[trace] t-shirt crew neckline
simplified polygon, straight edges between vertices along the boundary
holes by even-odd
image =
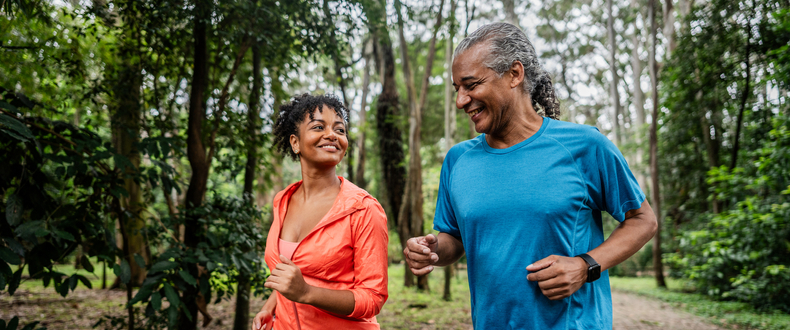
[[[543,117],[543,122],[540,129],[533,135],[525,140],[507,148],[501,149],[494,148],[490,146],[485,138],[485,134],[482,134],[482,145],[484,150],[489,153],[496,154],[505,154],[519,149],[531,143],[539,138],[548,126],[550,119],[546,117]]]

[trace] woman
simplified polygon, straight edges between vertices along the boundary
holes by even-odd
[[[346,128],[347,111],[335,96],[313,96],[305,94],[282,106],[274,129],[274,146],[281,152],[300,162],[303,180],[293,184],[277,194],[273,203],[274,218],[267,240],[265,260],[272,273],[264,286],[275,290],[253,321],[253,330],[270,329],[276,325],[276,330],[297,329],[380,329],[375,317],[387,299],[387,254],[388,234],[385,214],[379,203],[365,191],[336,174],[336,167],[344,157],[348,144]]]

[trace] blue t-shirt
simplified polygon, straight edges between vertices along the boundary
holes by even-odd
[[[494,149],[488,145],[484,135],[455,145],[447,154],[442,167],[433,229],[461,238],[467,257],[474,329],[612,329],[612,306],[608,272],[603,272],[600,279],[592,283],[586,283],[576,292],[564,300],[551,301],[542,294],[536,282],[528,281],[526,267],[532,263],[551,255],[572,256],[588,252],[604,242],[601,211],[606,211],[619,221],[623,221],[625,212],[639,208],[645,197],[618,148],[594,127],[546,119],[538,132],[526,140],[506,149]]]

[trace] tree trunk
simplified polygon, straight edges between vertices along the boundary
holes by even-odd
[[[197,1],[194,8],[193,35],[194,39],[193,72],[190,95],[187,134],[187,154],[192,172],[186,196],[186,207],[189,212],[201,206],[207,187],[207,180],[209,172],[209,160],[206,156],[206,149],[203,143],[203,133],[202,128],[206,113],[205,102],[208,83],[208,65],[207,24],[210,20],[211,4],[206,1]],[[196,301],[199,291],[198,286],[188,286],[183,293],[181,301],[185,306],[180,315],[178,329],[183,330],[195,330],[197,325],[197,314],[198,310]],[[185,226],[184,243],[187,249],[193,249],[197,247],[202,235],[197,216],[188,214],[185,220]],[[197,264],[191,264],[188,268],[189,273],[200,282],[202,275],[198,273]]]
[[[142,69],[136,48],[140,35],[138,23],[134,17],[124,15],[123,30],[125,37],[118,53],[122,60],[115,77],[114,96],[117,103],[112,118],[112,128],[113,145],[118,152],[129,160],[130,166],[115,164],[123,172],[124,188],[129,195],[120,198],[120,207],[126,216],[119,218],[126,237],[125,257],[131,268],[131,281],[127,284],[134,287],[141,286],[146,276],[145,266],[141,267],[135,261],[134,254],[142,256],[145,261],[149,263],[150,257],[146,250],[147,242],[144,232],[146,223],[141,214],[143,209],[142,200],[142,192],[140,186],[133,177],[139,170],[141,159],[140,152],[135,145],[139,142],[140,127],[142,116],[141,95],[140,91],[142,86]],[[134,3],[124,3],[123,6],[134,6]]]
[[[284,189],[285,185],[282,173],[282,169],[283,155],[273,149],[270,161],[271,167],[271,172],[262,171],[259,175],[259,182],[266,182],[270,180],[272,185],[269,189],[263,190],[259,190],[256,194],[256,203],[258,207],[262,208],[272,202],[276,193]],[[279,109],[283,102],[284,93],[282,83],[280,79],[280,75],[279,68],[273,67],[269,67],[268,72],[271,79],[271,85],[270,87],[273,98],[273,111],[269,116],[271,122],[275,123],[278,117]]]
[[[520,28],[520,23],[518,17],[515,12],[515,0],[502,0],[504,12],[505,12],[505,21]]]
[[[455,143],[454,139],[456,127],[456,119],[455,103],[453,99],[452,72],[451,72],[453,53],[453,38],[455,34],[455,13],[457,2],[456,0],[450,0],[451,5],[450,14],[448,20],[449,26],[446,40],[445,61],[447,67],[445,83],[445,149],[444,154],[446,154]],[[443,300],[448,301],[452,301],[451,284],[454,263],[444,267],[444,287]]]
[[[427,98],[427,94],[436,48],[436,39],[441,25],[444,0],[440,0],[438,12],[426,60],[424,75],[418,101],[416,97],[412,73],[409,65],[408,48],[403,31],[403,21],[401,13],[401,4],[399,0],[395,0],[396,11],[398,18],[398,25],[401,54],[401,61],[406,82],[410,108],[409,125],[409,165],[407,187],[404,193],[399,222],[399,233],[401,237],[402,248],[405,248],[405,240],[411,237],[422,236],[424,232],[421,163],[420,151],[421,147],[421,135],[422,113]],[[428,275],[418,276],[417,288],[421,290],[429,291]],[[405,271],[405,286],[410,286],[411,274]]]
[[[643,70],[642,62],[639,56],[639,49],[641,45],[639,34],[640,29],[637,26],[637,22],[636,17],[633,20],[633,33],[631,37],[632,43],[631,65],[633,74],[633,102],[637,117],[637,122],[634,131],[637,145],[636,154],[636,161],[638,168],[636,175],[638,183],[644,192],[647,192],[647,179],[641,167],[644,161],[644,141],[646,137],[643,130],[646,123],[646,118],[644,106],[645,100],[644,93],[641,87],[641,77]],[[635,16],[642,17],[638,0],[630,0],[631,9],[637,12]]]
[[[751,37],[751,14],[747,19],[747,24],[746,29],[747,35],[744,60],[746,65],[745,71],[746,69],[745,85],[741,100],[740,109],[737,117],[736,130],[731,158],[731,164],[730,169],[734,170],[737,165],[737,161],[739,148],[739,144],[744,112],[749,95],[750,85],[750,55],[751,45],[750,41]]]
[[[359,119],[358,124],[357,124],[359,133],[357,139],[357,149],[358,157],[356,167],[354,181],[356,185],[363,189],[366,187],[365,172],[365,160],[366,154],[365,145],[366,135],[367,99],[369,91],[370,79],[370,66],[371,58],[370,53],[367,48],[372,45],[366,43],[363,52],[365,60],[363,71],[363,77],[361,101],[361,106],[358,113]]]
[[[243,193],[245,201],[251,205],[254,205],[254,191],[253,186],[256,175],[258,138],[260,110],[260,98],[263,79],[261,75],[261,58],[260,45],[256,42],[252,47],[252,51],[253,79],[248,106],[247,118],[248,122],[247,133],[249,142],[247,146],[247,160],[245,168],[244,184]],[[250,321],[250,298],[251,290],[250,275],[242,269],[238,269],[239,273],[238,280],[234,321],[233,330],[248,330]]]
[[[614,113],[613,124],[615,135],[615,141],[619,146],[622,145],[622,137],[620,121],[621,107],[619,96],[618,83],[619,85],[619,76],[617,72],[617,63],[616,54],[617,50],[616,35],[614,29],[613,0],[607,0],[607,12],[608,16],[607,25],[607,29],[610,48],[609,59],[610,69],[612,76],[612,80],[610,86],[610,95]]]
[[[449,24],[445,51],[445,63],[447,67],[445,82],[445,140],[445,155],[454,144],[454,139],[456,128],[456,124],[457,120],[455,108],[455,103],[453,98],[452,71],[451,72],[454,47],[453,40],[455,33],[455,13],[457,2],[456,0],[451,0],[451,6],[450,15],[448,19]]]
[[[667,47],[665,58],[670,58],[672,53],[676,49],[675,21],[674,9],[673,0],[664,0],[663,5],[663,18],[664,26],[662,30],[662,34],[667,38],[667,42],[668,48]]]
[[[405,169],[403,165],[404,158],[402,136],[397,120],[400,114],[399,99],[395,77],[395,63],[391,41],[386,30],[382,28],[380,32],[376,27],[372,27],[371,31],[377,39],[379,55],[377,59],[380,63],[379,67],[383,67],[382,84],[382,91],[378,98],[376,109],[376,127],[378,134],[378,145],[383,181],[383,189],[388,217],[393,225],[397,227],[402,200],[405,187]]]
[[[349,122],[346,131],[350,133],[351,132],[350,103],[346,91],[346,82],[342,74],[342,68],[341,55],[339,51],[339,46],[334,28],[329,28],[330,40],[332,40],[334,44],[330,56],[334,63],[336,81],[341,90],[342,98],[344,105],[349,113]],[[353,151],[354,144],[355,144],[349,133],[348,138],[348,142],[347,154],[345,158],[347,165],[347,177],[352,180],[354,180]],[[333,17],[328,4],[329,0],[323,0],[322,5],[323,12],[327,21],[331,23],[330,26],[333,27],[334,23]]]
[[[662,228],[661,207],[658,164],[657,155],[657,122],[659,109],[658,98],[658,69],[656,61],[657,33],[657,24],[655,15],[656,7],[655,0],[648,0],[648,13],[650,24],[650,32],[651,44],[649,54],[649,66],[651,79],[652,95],[652,120],[650,128],[650,167],[652,183],[651,188],[652,201],[651,202],[658,224],[656,233],[653,241],[653,266],[658,287],[667,288],[663,274],[663,268],[661,248],[661,236]]]

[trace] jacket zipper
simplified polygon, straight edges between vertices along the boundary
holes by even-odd
[[[298,243],[290,259],[293,260],[296,252],[301,244],[301,242],[308,238],[312,233],[330,223],[331,221],[326,221],[323,225],[314,227],[308,234],[308,235]],[[332,221],[339,218],[345,217],[352,213],[356,212],[358,209],[355,207],[340,213],[333,216]],[[297,308],[296,303],[292,301],[292,305],[294,309],[294,313],[296,320],[298,330],[302,330],[300,322]],[[280,226],[279,230],[282,230],[282,223],[285,219],[281,219]],[[279,248],[279,244],[278,242],[277,247],[278,256],[280,252]],[[322,222],[324,221],[320,221],[319,224]]]

